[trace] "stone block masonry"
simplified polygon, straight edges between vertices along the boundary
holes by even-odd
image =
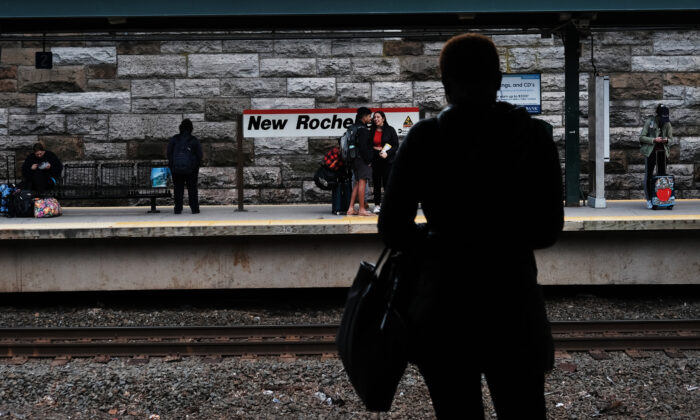
[[[320,108],[418,106],[426,116],[434,116],[447,104],[439,74],[438,58],[443,42],[399,39],[343,39],[341,33],[337,39],[279,40],[201,40],[105,42],[76,41],[45,45],[54,54],[53,70],[41,70],[34,67],[36,45],[11,42],[0,44],[0,156],[26,157],[34,142],[42,141],[65,161],[113,160],[128,161],[162,158],[168,138],[175,134],[182,118],[191,118],[206,155],[199,182],[203,203],[231,204],[236,196],[236,139],[238,115],[245,109]],[[583,188],[587,192],[587,82],[594,68],[611,78],[611,162],[606,165],[606,187],[609,199],[641,198],[644,160],[639,151],[638,134],[658,103],[670,106],[675,137],[668,169],[678,176],[679,197],[700,199],[700,31],[685,31],[593,33],[593,63],[590,39],[583,39],[580,66],[581,145]],[[324,154],[338,140],[325,138],[244,139],[243,174],[247,203],[330,202],[330,194],[315,187],[312,177]],[[504,72],[542,72],[542,119],[552,124],[556,143],[564,153],[564,78],[563,45],[560,39],[528,35],[494,35]],[[493,144],[493,162],[498,169],[498,145]]]

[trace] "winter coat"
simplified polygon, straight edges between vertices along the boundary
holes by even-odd
[[[654,139],[658,137],[668,138],[668,142],[663,144],[663,145],[667,159],[670,154],[670,144],[673,140],[672,127],[670,122],[666,122],[659,128],[660,121],[658,117],[654,117],[646,122],[639,137],[641,147],[641,151],[645,157],[649,157],[653,151],[655,146]]]
[[[478,369],[498,363],[498,359],[515,357],[537,370],[550,370],[553,362],[552,338],[540,288],[537,284],[537,269],[533,250],[554,245],[563,226],[562,180],[558,152],[543,122],[532,119],[525,110],[506,103],[496,103],[493,107],[467,108],[463,106],[450,106],[437,117],[417,122],[400,145],[389,178],[378,224],[379,232],[387,245],[410,255],[414,266],[408,271],[419,273],[411,283],[400,285],[413,297],[405,310],[406,317],[417,336],[432,340],[462,331],[468,332],[477,351],[468,361]],[[427,220],[427,229],[421,229],[414,221],[419,203]],[[439,351],[430,347],[421,348],[418,339],[419,357],[439,357]],[[524,344],[514,353],[507,340]]]
[[[387,151],[387,155],[386,162],[389,163],[393,162],[394,156],[395,156],[399,146],[398,136],[394,128],[385,124],[382,131],[381,146],[383,147],[387,144],[391,144],[391,148]],[[374,140],[375,131],[373,128],[370,132],[369,137],[372,142],[373,147],[374,146],[373,142]]]
[[[44,162],[48,162],[51,166],[48,170],[51,176],[58,181],[61,176],[63,165],[57,156],[53,153],[49,151],[45,151],[44,155],[39,159],[33,152],[28,155],[22,166],[22,175],[24,180],[31,180],[33,170],[30,168],[35,164],[40,165]]]
[[[366,165],[370,165],[372,163],[373,157],[372,140],[369,134],[369,129],[363,124],[356,124],[358,128],[356,136],[356,140],[358,151],[358,155],[363,161]]]

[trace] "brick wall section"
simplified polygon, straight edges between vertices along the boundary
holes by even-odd
[[[236,196],[236,119],[241,110],[251,108],[307,108],[419,106],[430,117],[446,104],[439,76],[438,57],[442,43],[385,39],[319,39],[311,40],[93,42],[70,42],[47,45],[54,54],[53,70],[34,69],[34,54],[42,48],[34,43],[8,42],[0,44],[0,172],[5,173],[5,156],[17,156],[21,163],[34,142],[42,141],[65,161],[163,159],[167,141],[183,118],[191,118],[204,150],[204,164],[200,177],[200,192],[203,203],[231,204]],[[603,33],[592,35],[596,69],[611,78],[611,162],[606,165],[607,198],[642,198],[643,161],[638,145],[639,130],[659,102],[670,106],[675,137],[669,169],[676,176],[681,198],[700,198],[700,31],[666,32]],[[328,202],[328,193],[317,189],[311,179],[325,151],[336,143],[334,138],[269,138],[244,140],[245,199],[252,203]],[[562,40],[555,38],[543,39],[537,35],[493,36],[500,52],[503,72],[542,72],[542,118],[554,126],[554,136],[564,156],[564,68]],[[587,158],[587,82],[592,71],[590,38],[582,42],[580,86],[582,160]],[[485,157],[494,161],[494,170],[509,170],[498,166],[498,144]],[[587,163],[583,162],[584,191]]]

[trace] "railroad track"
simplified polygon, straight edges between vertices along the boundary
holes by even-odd
[[[148,356],[153,357],[184,356],[304,356],[321,355],[332,356],[336,354],[335,337],[338,325],[302,325],[294,326],[194,327],[129,327],[83,328],[0,328],[0,357],[92,357],[101,355],[115,357]],[[654,321],[552,322],[556,350],[569,351],[690,350],[700,350],[700,320],[665,320]]]

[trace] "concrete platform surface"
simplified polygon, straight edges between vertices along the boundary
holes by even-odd
[[[377,217],[331,215],[327,205],[282,205],[248,206],[245,212],[235,211],[235,206],[203,206],[201,214],[174,215],[171,208],[161,207],[161,213],[147,214],[148,207],[65,207],[63,216],[50,219],[0,219],[0,292],[10,292],[270,288],[343,287],[350,286],[360,260],[375,261],[383,246],[376,234]],[[700,280],[700,200],[680,200],[673,210],[645,210],[643,201],[609,201],[607,209],[566,208],[565,232],[554,247],[536,251],[540,283],[549,285],[660,284],[697,284]],[[517,206],[512,206],[512,219],[506,223],[528,223],[519,214]],[[41,254],[37,259],[37,240],[41,240]],[[426,220],[419,214],[417,222]],[[455,222],[461,215],[455,212]]]
[[[360,234],[376,233],[377,216],[348,216],[331,214],[329,205],[248,205],[242,213],[234,206],[203,206],[200,214],[191,214],[187,209],[180,215],[174,214],[171,208],[161,207],[160,213],[147,214],[148,207],[64,207],[64,213],[61,217],[46,219],[22,218],[0,218],[0,239],[40,239],[134,237],[236,236],[277,235]],[[595,209],[588,207],[569,207],[565,209],[565,231],[667,230],[691,230],[700,229],[700,200],[678,200],[673,210],[647,210],[641,200],[608,201],[608,207],[604,209]],[[416,221],[424,223],[425,219],[420,211]],[[513,215],[517,220],[517,207],[513,207]]]

